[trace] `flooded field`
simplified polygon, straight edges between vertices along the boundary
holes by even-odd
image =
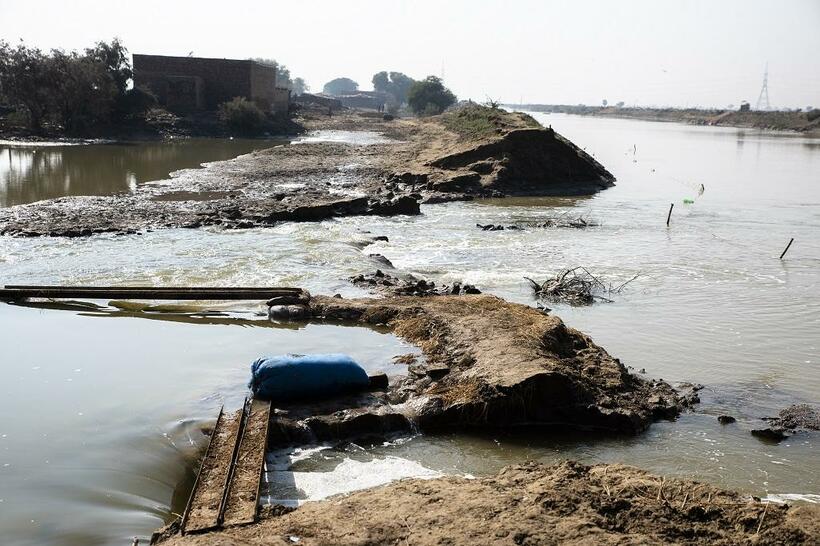
[[[293,285],[324,294],[363,295],[346,278],[381,266],[367,255],[380,252],[400,270],[446,282],[462,280],[511,300],[535,304],[524,276],[542,280],[564,268],[582,265],[605,280],[619,283],[641,274],[613,303],[580,308],[552,304],[553,311],[637,371],[668,380],[704,383],[701,407],[673,422],[658,423],[636,438],[595,437],[575,431],[415,437],[375,446],[347,444],[306,451],[270,454],[267,474],[269,499],[297,502],[373,483],[373,475],[485,474],[526,459],[625,462],[663,474],[690,477],[760,495],[820,496],[817,434],[797,436],[773,446],[749,435],[753,421],[792,403],[820,400],[820,147],[816,140],[744,130],[550,115],[538,117],[591,153],[617,177],[617,186],[591,198],[513,199],[426,206],[419,217],[358,217],[247,230],[166,230],[132,236],[96,236],[84,239],[0,239],[0,283],[89,283]],[[9,544],[124,544],[131,535],[144,536],[181,508],[205,427],[224,401],[235,405],[243,396],[250,360],[269,352],[345,351],[373,367],[408,349],[392,336],[365,330],[318,325],[295,330],[248,324],[172,322],[61,310],[40,310],[0,304],[0,414],[15,416],[0,423],[0,525]],[[560,213],[585,216],[601,224],[587,229],[532,228],[521,231],[482,232],[475,224],[533,224]],[[715,416],[726,413],[738,417],[738,424],[721,426]],[[777,258],[792,236],[796,241],[783,261]],[[389,241],[367,244],[373,235],[386,235]],[[675,203],[669,228],[665,225],[670,203]]]

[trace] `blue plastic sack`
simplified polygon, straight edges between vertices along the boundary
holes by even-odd
[[[255,397],[275,401],[288,401],[300,399],[311,399],[326,398],[345,393],[366,389],[370,381],[365,370],[349,356],[342,354],[324,354],[302,355],[288,354],[257,359],[251,366],[252,377],[249,385]]]

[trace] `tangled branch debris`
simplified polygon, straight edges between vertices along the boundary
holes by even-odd
[[[419,296],[462,295],[482,294],[474,285],[456,282],[451,285],[436,285],[435,282],[422,279],[418,279],[411,275],[406,275],[402,278],[385,273],[379,270],[372,274],[361,274],[349,278],[350,282],[357,286],[387,295],[396,296],[404,296],[408,295]]]
[[[589,219],[585,215],[571,216],[567,213],[558,215],[547,218],[544,222],[537,223],[535,227],[540,227],[547,228],[551,227],[583,229],[589,227],[595,227],[600,225],[597,221]]]
[[[575,216],[570,216],[566,213],[548,217],[542,221],[520,225],[481,224],[476,224],[476,226],[484,231],[519,230],[523,230],[527,228],[568,228],[583,229],[589,227],[595,227],[600,225],[597,221],[589,219],[585,215]]]
[[[541,300],[559,303],[565,303],[575,306],[590,305],[596,301],[610,302],[614,301],[607,296],[619,293],[630,283],[640,276],[640,272],[627,281],[619,285],[607,284],[591,273],[585,268],[580,266],[559,272],[555,277],[547,280],[540,284],[529,278],[525,277],[531,284],[537,298]]]

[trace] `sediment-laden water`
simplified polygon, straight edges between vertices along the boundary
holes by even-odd
[[[373,472],[393,476],[445,473],[483,474],[525,459],[625,462],[664,474],[687,476],[761,495],[820,495],[817,435],[795,436],[778,445],[764,443],[748,434],[754,420],[792,403],[820,400],[820,144],[816,140],[746,130],[546,115],[538,117],[591,153],[618,177],[617,186],[590,198],[511,199],[426,206],[419,217],[358,217],[249,230],[163,230],[135,236],[98,236],[82,239],[0,239],[0,283],[95,283],[296,285],[323,294],[362,295],[346,278],[381,266],[367,254],[382,253],[400,270],[446,282],[462,280],[509,299],[535,304],[524,276],[542,280],[564,268],[581,265],[607,281],[621,283],[641,273],[612,303],[579,308],[551,304],[552,310],[637,371],[668,380],[704,383],[700,408],[674,422],[658,423],[636,438],[595,437],[582,433],[513,432],[409,438],[376,446],[350,444],[270,456],[269,493],[273,499],[303,500],[370,483]],[[243,396],[249,362],[261,354],[290,351],[344,351],[377,367],[408,348],[391,336],[366,330],[313,326],[297,330],[223,323],[195,324],[0,305],[0,416],[0,525],[11,544],[121,544],[128,536],[146,535],[181,504],[173,489],[190,478],[202,427],[212,419],[223,400],[234,404]],[[532,228],[519,231],[482,232],[475,224],[532,224],[558,214],[583,215],[601,225],[585,229]],[[738,424],[721,426],[715,416],[726,413],[738,417]],[[778,257],[792,236],[796,240],[782,262]],[[390,240],[364,246],[373,235],[386,235]],[[666,219],[670,203],[675,203],[669,228]]]

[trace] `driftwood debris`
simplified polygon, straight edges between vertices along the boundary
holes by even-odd
[[[610,295],[620,293],[624,287],[640,276],[640,272],[627,281],[619,285],[607,284],[591,273],[585,268],[580,266],[559,272],[556,276],[540,283],[526,277],[524,278],[531,284],[536,296],[540,300],[579,306],[590,305],[596,301],[611,302]]]

